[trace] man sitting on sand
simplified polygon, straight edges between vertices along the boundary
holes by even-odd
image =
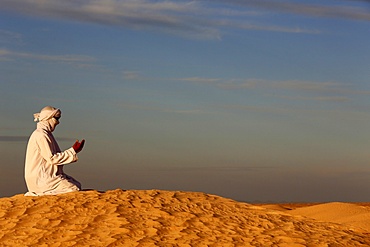
[[[31,196],[52,195],[81,190],[81,184],[76,180],[63,172],[63,165],[78,161],[77,153],[81,151],[84,145],[85,140],[79,141],[77,140],[72,147],[64,151],[61,151],[52,133],[55,129],[59,122],[61,115],[61,110],[50,106],[46,106],[38,113],[34,114],[34,122],[38,121],[36,130],[32,134],[29,139],[27,147],[25,165],[25,178],[28,189],[26,196]]]

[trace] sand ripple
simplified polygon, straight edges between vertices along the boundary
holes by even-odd
[[[54,196],[34,197],[25,197],[21,195],[0,199],[0,246],[182,246],[337,246],[370,246],[370,236],[364,228],[355,228],[353,222],[349,225],[344,222],[337,222],[324,219],[316,219],[305,212],[281,211],[254,205],[238,202],[209,194],[190,192],[150,190],[140,191],[124,191],[119,189],[103,193],[95,191],[78,192]]]

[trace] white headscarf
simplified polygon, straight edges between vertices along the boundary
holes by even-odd
[[[34,118],[34,121],[37,122],[46,121],[54,117],[61,117],[61,110],[50,106],[46,106],[38,113],[33,114]]]
[[[50,131],[53,132],[55,128],[59,123],[58,119],[57,119],[54,117],[60,118],[61,116],[61,111],[60,109],[49,106],[45,106],[40,112],[41,113],[35,113],[34,116],[34,121],[37,122],[38,122],[38,126],[44,126],[41,128],[45,128]]]

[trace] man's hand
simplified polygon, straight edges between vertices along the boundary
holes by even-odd
[[[76,142],[72,145],[74,146],[72,146],[76,153],[78,153],[82,150],[84,146],[85,140],[83,139],[80,143],[77,139]]]

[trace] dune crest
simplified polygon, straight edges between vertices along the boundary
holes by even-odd
[[[347,246],[366,246],[370,245],[369,235],[342,224],[319,221],[298,215],[292,215],[287,213],[203,193],[191,192],[151,190],[137,190],[125,191],[118,189],[103,193],[95,191],[88,191],[64,194],[55,196],[29,197],[18,195],[8,198],[0,198],[0,246],[181,246],[326,246],[330,245]]]
[[[289,211],[290,214],[297,215],[301,215],[322,221],[331,222],[348,225],[353,227],[358,228],[370,233],[370,208],[350,203],[335,202],[331,202],[307,207],[299,208]]]

